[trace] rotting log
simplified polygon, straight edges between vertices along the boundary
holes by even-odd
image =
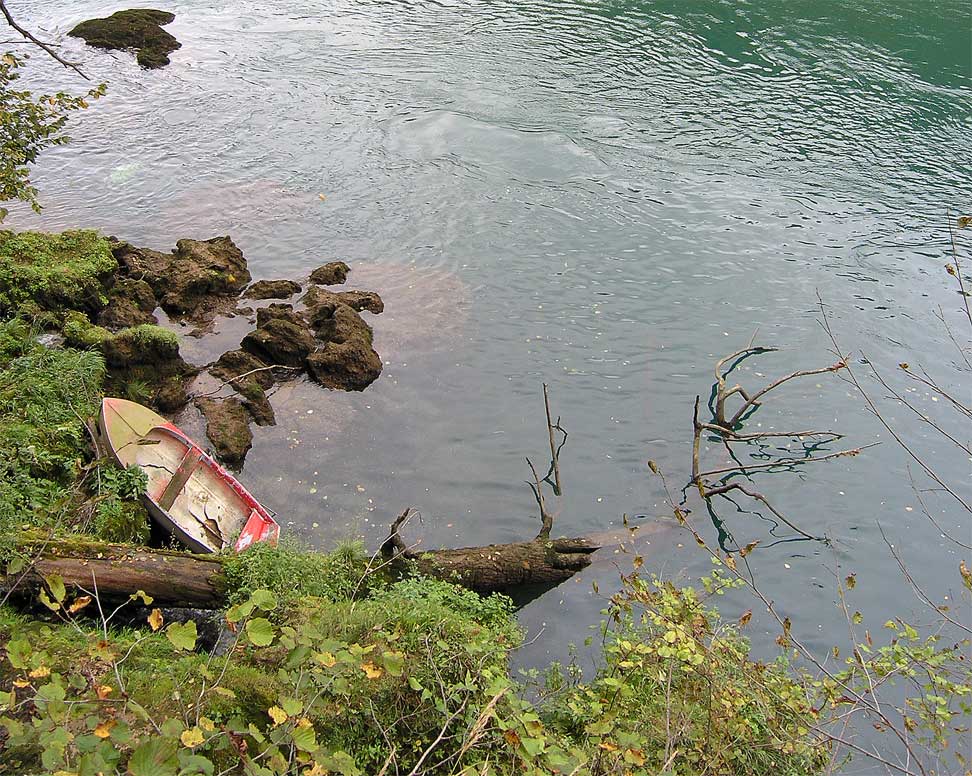
[[[57,574],[68,587],[96,594],[105,602],[121,602],[140,589],[151,596],[155,606],[198,608],[219,608],[227,602],[227,584],[220,555],[207,555],[81,540],[48,540],[31,538],[21,542],[21,549],[31,560],[23,569],[13,574],[0,575],[0,592],[31,596],[42,586],[44,578]],[[516,593],[517,589],[554,587],[591,563],[590,556],[598,547],[584,539],[537,539],[533,541],[413,553],[401,546],[381,566],[395,574],[408,575],[414,569],[423,575],[453,582],[483,595],[495,592]],[[403,518],[399,518],[386,545],[394,549],[397,530]]]
[[[59,575],[67,586],[98,594],[102,600],[117,602],[140,590],[152,597],[156,606],[216,608],[226,604],[226,585],[221,558],[215,556],[81,540],[46,540],[28,539],[21,544],[21,549],[30,560],[22,571],[0,577],[0,588],[6,593],[32,593],[42,585],[45,577]]]

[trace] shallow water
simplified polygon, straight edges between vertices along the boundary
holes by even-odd
[[[960,300],[943,268],[948,254],[945,208],[969,210],[972,179],[966,159],[972,143],[972,18],[961,2],[754,3],[740,2],[372,2],[197,2],[169,3],[178,18],[168,29],[184,44],[164,71],[140,71],[129,54],[97,52],[65,37],[63,51],[110,85],[109,96],[72,124],[73,144],[45,155],[35,174],[46,208],[41,218],[15,210],[14,227],[95,226],[139,244],[163,248],[181,238],[229,233],[244,250],[256,278],[299,277],[325,261],[343,258],[353,266],[352,285],[382,291],[388,312],[372,320],[386,372],[363,394],[328,393],[305,383],[288,384],[273,397],[279,426],[258,431],[243,474],[247,484],[285,517],[289,530],[321,546],[354,532],[374,546],[390,520],[407,504],[421,509],[424,547],[523,539],[538,528],[523,456],[546,460],[540,383],[545,380],[571,437],[561,460],[566,487],[558,530],[585,535],[618,526],[623,513],[642,525],[665,513],[661,485],[645,468],[653,458],[678,489],[689,473],[692,400],[709,392],[713,361],[757,338],[784,350],[747,363],[746,383],[833,362],[815,305],[820,291],[844,347],[892,372],[899,361],[923,362],[966,398],[970,390],[934,312],[940,304],[954,325]],[[759,488],[809,533],[829,535],[832,545],[801,541],[769,520],[724,508],[719,512],[737,542],[763,541],[751,558],[759,580],[807,641],[822,650],[846,637],[846,624],[834,605],[834,568],[859,574],[853,602],[874,624],[912,610],[914,597],[890,561],[877,522],[900,549],[922,585],[940,598],[958,587],[957,554],[920,512],[902,454],[842,382],[826,375],[787,387],[757,415],[764,428],[833,428],[852,446],[883,441],[859,457],[756,479]],[[566,644],[583,641],[602,604],[590,581],[609,593],[628,558],[607,552],[586,575],[526,607],[521,619],[537,640],[519,656],[526,665],[566,656]],[[691,578],[709,566],[686,537],[665,524],[640,546],[650,569]],[[51,0],[23,13],[29,25],[55,38],[83,17],[114,11],[116,3]],[[890,406],[888,412],[964,494],[969,494],[969,463]],[[943,527],[969,538],[968,517],[930,496]],[[81,86],[38,55],[31,83]],[[697,509],[696,522],[715,541],[717,528]],[[724,604],[731,615],[753,604],[740,597]],[[913,398],[934,413],[943,410],[921,391]]]

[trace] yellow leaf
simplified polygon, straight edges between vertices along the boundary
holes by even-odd
[[[752,617],[752,611],[753,610],[749,609],[740,616],[739,621],[739,625],[744,628],[750,621]]]
[[[277,706],[271,706],[268,710],[268,714],[276,725],[280,725],[288,719],[287,713],[281,708]]]
[[[42,678],[46,677],[50,675],[50,669],[45,666],[41,666],[29,672],[29,676],[32,678]]]
[[[69,613],[74,614],[89,605],[92,600],[92,596],[81,596],[74,601],[68,609]]]
[[[845,579],[845,583],[848,589],[854,589],[856,586],[856,574],[850,574]]]
[[[644,561],[642,556],[636,555],[633,560],[633,567],[635,570],[640,569],[643,565]]]
[[[189,748],[194,748],[204,742],[204,735],[198,726],[194,726],[193,728],[183,731],[180,737],[180,739],[183,745]]]
[[[972,573],[967,566],[963,559],[960,563],[960,573],[962,577],[964,586],[971,590],[972,590]]]
[[[315,660],[325,667],[329,668],[335,665],[337,661],[335,656],[331,652],[315,653]]]
[[[209,718],[202,715],[199,719],[199,726],[207,732],[211,732],[215,730],[215,725],[213,721]]]
[[[627,762],[636,766],[642,766],[645,764],[646,760],[643,750],[639,749],[627,749],[624,753],[624,760]]]
[[[598,746],[606,751],[610,752],[614,752],[618,750],[618,746],[610,741],[602,741]]]
[[[96,690],[97,696],[100,700],[104,700],[113,692],[113,688],[108,685],[100,685],[95,688]]]
[[[736,571],[736,562],[734,556],[728,553],[725,558],[725,563],[731,570]]]
[[[116,721],[113,718],[100,723],[94,730],[94,735],[99,738],[106,739],[110,736],[111,729],[116,725]]]
[[[147,619],[147,621],[153,632],[159,631],[163,623],[163,617],[160,609],[156,608],[151,611],[151,612]]]
[[[30,686],[30,682],[23,680],[13,680],[13,686],[21,689]]]
[[[382,669],[370,662],[362,663],[360,667],[365,673],[368,679],[373,680],[380,678],[383,672]]]

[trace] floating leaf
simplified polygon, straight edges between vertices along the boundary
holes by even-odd
[[[749,609],[741,615],[738,622],[739,622],[740,627],[745,627],[750,621],[752,617],[752,611],[753,610]]]
[[[274,632],[273,627],[268,619],[264,618],[255,618],[248,621],[246,625],[246,631],[252,644],[259,647],[271,644],[274,638]]]
[[[171,623],[166,630],[166,635],[169,640],[176,649],[185,650],[193,650],[197,639],[197,627],[193,620],[183,624],[179,623]]]
[[[740,557],[744,558],[754,549],[761,543],[757,540],[749,543],[739,551]]]

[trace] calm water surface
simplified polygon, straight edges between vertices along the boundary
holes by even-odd
[[[63,52],[110,85],[109,96],[72,123],[73,144],[45,155],[35,177],[47,206],[42,216],[14,212],[17,228],[89,226],[161,249],[181,238],[230,234],[244,250],[256,278],[299,277],[326,260],[350,261],[354,285],[382,292],[388,311],[373,321],[386,372],[364,394],[327,393],[310,384],[289,385],[274,396],[279,426],[258,430],[243,479],[284,516],[290,531],[321,547],[352,534],[375,544],[394,514],[412,504],[425,518],[413,531],[428,546],[474,544],[530,537],[538,527],[523,456],[544,460],[545,434],[539,385],[546,380],[570,438],[562,462],[566,491],[557,528],[565,534],[590,534],[616,527],[624,513],[650,533],[638,546],[651,570],[690,578],[708,570],[708,561],[666,522],[661,484],[645,467],[654,458],[678,488],[689,472],[692,400],[709,392],[714,359],[757,339],[784,348],[740,372],[747,383],[833,362],[815,304],[819,289],[843,345],[891,372],[899,361],[923,362],[964,398],[970,391],[934,312],[940,304],[954,325],[960,300],[942,269],[949,251],[944,212],[971,208],[972,20],[965,2],[477,2],[185,2],[167,3],[178,19],[168,28],[184,44],[164,71],[140,71],[129,54],[97,52],[65,37]],[[958,586],[958,556],[919,510],[904,457],[843,382],[826,375],[788,388],[759,412],[763,428],[833,428],[851,445],[885,442],[854,459],[756,479],[758,487],[806,531],[831,537],[832,546],[802,541],[764,517],[723,505],[723,527],[737,542],[762,541],[752,560],[759,580],[807,641],[822,651],[847,635],[834,601],[834,572],[859,574],[853,602],[874,626],[917,605],[880,539],[879,522],[926,588],[940,598]],[[521,620],[537,640],[520,654],[524,665],[567,656],[567,643],[583,641],[603,604],[590,583],[609,593],[629,558],[608,552],[586,574],[526,607]],[[32,27],[56,38],[79,20],[117,10],[118,3],[48,0],[22,12]],[[888,414],[967,496],[970,465],[889,405]],[[34,57],[32,84],[81,87],[70,74]],[[970,538],[967,519],[932,494],[928,502],[946,529]],[[696,508],[697,525],[715,541],[718,526]],[[732,616],[753,603],[741,596],[724,604]],[[222,337],[232,347],[240,333],[227,326]],[[205,347],[189,342],[186,352],[205,358]],[[712,449],[711,465],[724,465],[725,453]],[[940,412],[924,392],[914,401]]]

